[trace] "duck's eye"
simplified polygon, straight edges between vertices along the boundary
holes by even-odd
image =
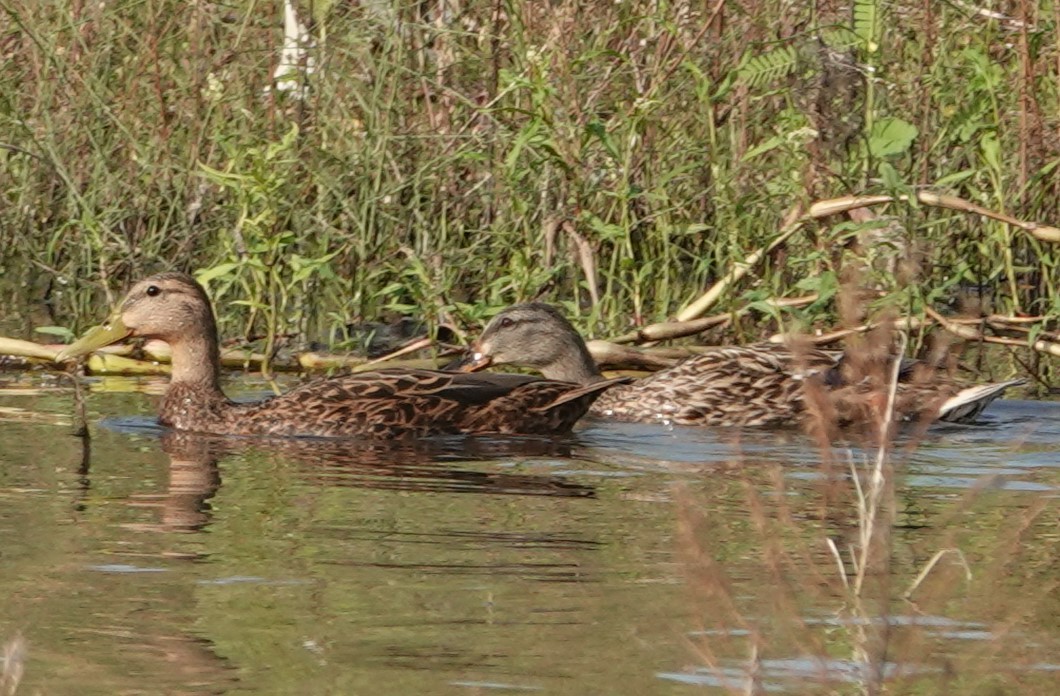
[[[509,317],[503,317],[499,323],[499,328],[507,328],[511,327],[515,323],[513,319]]]
[[[161,293],[161,289],[155,285],[151,285],[146,288],[146,294],[151,297],[157,296]]]

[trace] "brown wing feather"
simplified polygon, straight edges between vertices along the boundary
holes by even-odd
[[[629,385],[616,387],[600,397],[591,409],[593,413],[631,421],[661,421],[687,425],[775,425],[796,421],[803,408],[803,380],[833,381],[837,363],[834,357],[824,352],[812,350],[795,352],[781,345],[761,344],[752,346],[719,348],[688,360]]]
[[[553,434],[567,432],[588,409],[594,399],[619,379],[586,386],[522,375],[493,373],[469,374],[397,369],[363,373],[307,383],[282,395],[253,404],[212,403],[204,394],[185,394],[179,386],[166,400],[160,420],[178,429],[235,434],[261,434],[285,436],[360,436],[392,438],[410,435],[477,433]]]

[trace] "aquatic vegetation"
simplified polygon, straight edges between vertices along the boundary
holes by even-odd
[[[463,2],[458,13],[437,12],[438,5],[318,2],[298,8],[302,30],[283,32],[279,2],[270,13],[246,2],[112,5],[14,0],[4,10],[13,30],[2,38],[0,178],[6,205],[0,207],[0,289],[20,332],[30,327],[22,308],[46,306],[52,324],[79,331],[95,319],[93,307],[163,265],[196,272],[212,291],[224,335],[313,334],[388,313],[426,312],[430,324],[482,321],[484,309],[540,297],[559,302],[586,335],[618,334],[671,317],[758,251],[757,261],[714,300],[718,313],[752,306],[724,327],[724,342],[746,343],[792,326],[810,330],[835,326],[835,290],[850,265],[866,268],[876,305],[894,306],[922,320],[926,309],[958,304],[971,315],[1056,317],[1058,248],[1033,233],[1058,222],[1057,138],[1049,115],[1057,113],[1056,46],[1047,8],[1020,4],[1011,15],[976,13],[955,5],[856,3],[858,10],[758,2],[737,11],[627,2],[564,7]],[[873,207],[834,208],[776,244],[792,212],[850,194],[878,196]],[[926,202],[925,194],[948,195],[1031,226]],[[274,85],[278,68],[301,66],[299,97]],[[799,306],[767,303],[811,294],[817,301]],[[298,59],[281,57],[295,34]],[[1044,360],[1029,367],[1045,376],[1053,367]],[[997,337],[1030,340],[1009,330]]]

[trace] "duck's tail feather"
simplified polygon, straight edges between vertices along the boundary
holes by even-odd
[[[938,420],[943,422],[958,423],[969,423],[977,419],[985,408],[1008,388],[1025,384],[1027,380],[1021,379],[1016,379],[1003,382],[977,385],[963,389],[955,395],[946,400],[940,408]]]

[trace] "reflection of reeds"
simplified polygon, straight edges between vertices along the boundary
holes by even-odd
[[[4,696],[10,696],[16,693],[22,678],[24,670],[24,663],[26,656],[26,642],[21,634],[17,633],[5,643],[3,650],[2,667],[0,667],[0,693]]]
[[[949,693],[982,679],[1004,679],[1005,689],[1031,678],[1036,659],[1023,653],[1028,637],[1020,628],[1030,622],[1060,582],[1049,574],[1029,592],[1012,591],[1011,578],[1032,575],[1022,567],[1028,553],[1024,541],[1049,505],[1037,499],[990,540],[992,549],[976,548],[976,556],[992,560],[974,576],[958,535],[969,534],[965,522],[992,482],[989,478],[933,518],[930,529],[945,530],[931,539],[928,553],[909,558],[909,549],[896,543],[901,498],[894,480],[903,458],[896,452],[893,412],[898,374],[897,360],[866,358],[870,351],[859,351],[862,371],[889,370],[883,394],[875,395],[879,416],[870,429],[859,432],[866,455],[847,454],[847,467],[839,466],[830,443],[837,427],[826,401],[809,392],[807,432],[820,444],[820,484],[808,510],[798,509],[806,503],[789,494],[783,466],[771,465],[768,484],[753,480],[754,462],[744,462],[744,493],[750,533],[740,540],[740,557],[732,560],[730,547],[719,544],[734,522],[715,517],[685,487],[677,491],[678,548],[700,625],[689,642],[702,667],[697,672],[698,682],[734,693],[759,694],[780,686],[793,692],[834,691],[879,694],[906,680],[928,682],[928,692]],[[748,557],[754,557],[753,577],[765,577],[765,582],[748,588]],[[976,637],[963,639],[959,654],[946,642],[963,633]],[[982,618],[972,622],[948,618],[958,611]],[[877,336],[873,344],[891,346],[890,337]],[[900,454],[915,452],[917,437]],[[928,539],[926,532],[917,538],[917,546]]]
[[[69,426],[71,423],[70,419],[64,415],[16,407],[4,406],[0,406],[0,422],[33,423],[61,426]]]

